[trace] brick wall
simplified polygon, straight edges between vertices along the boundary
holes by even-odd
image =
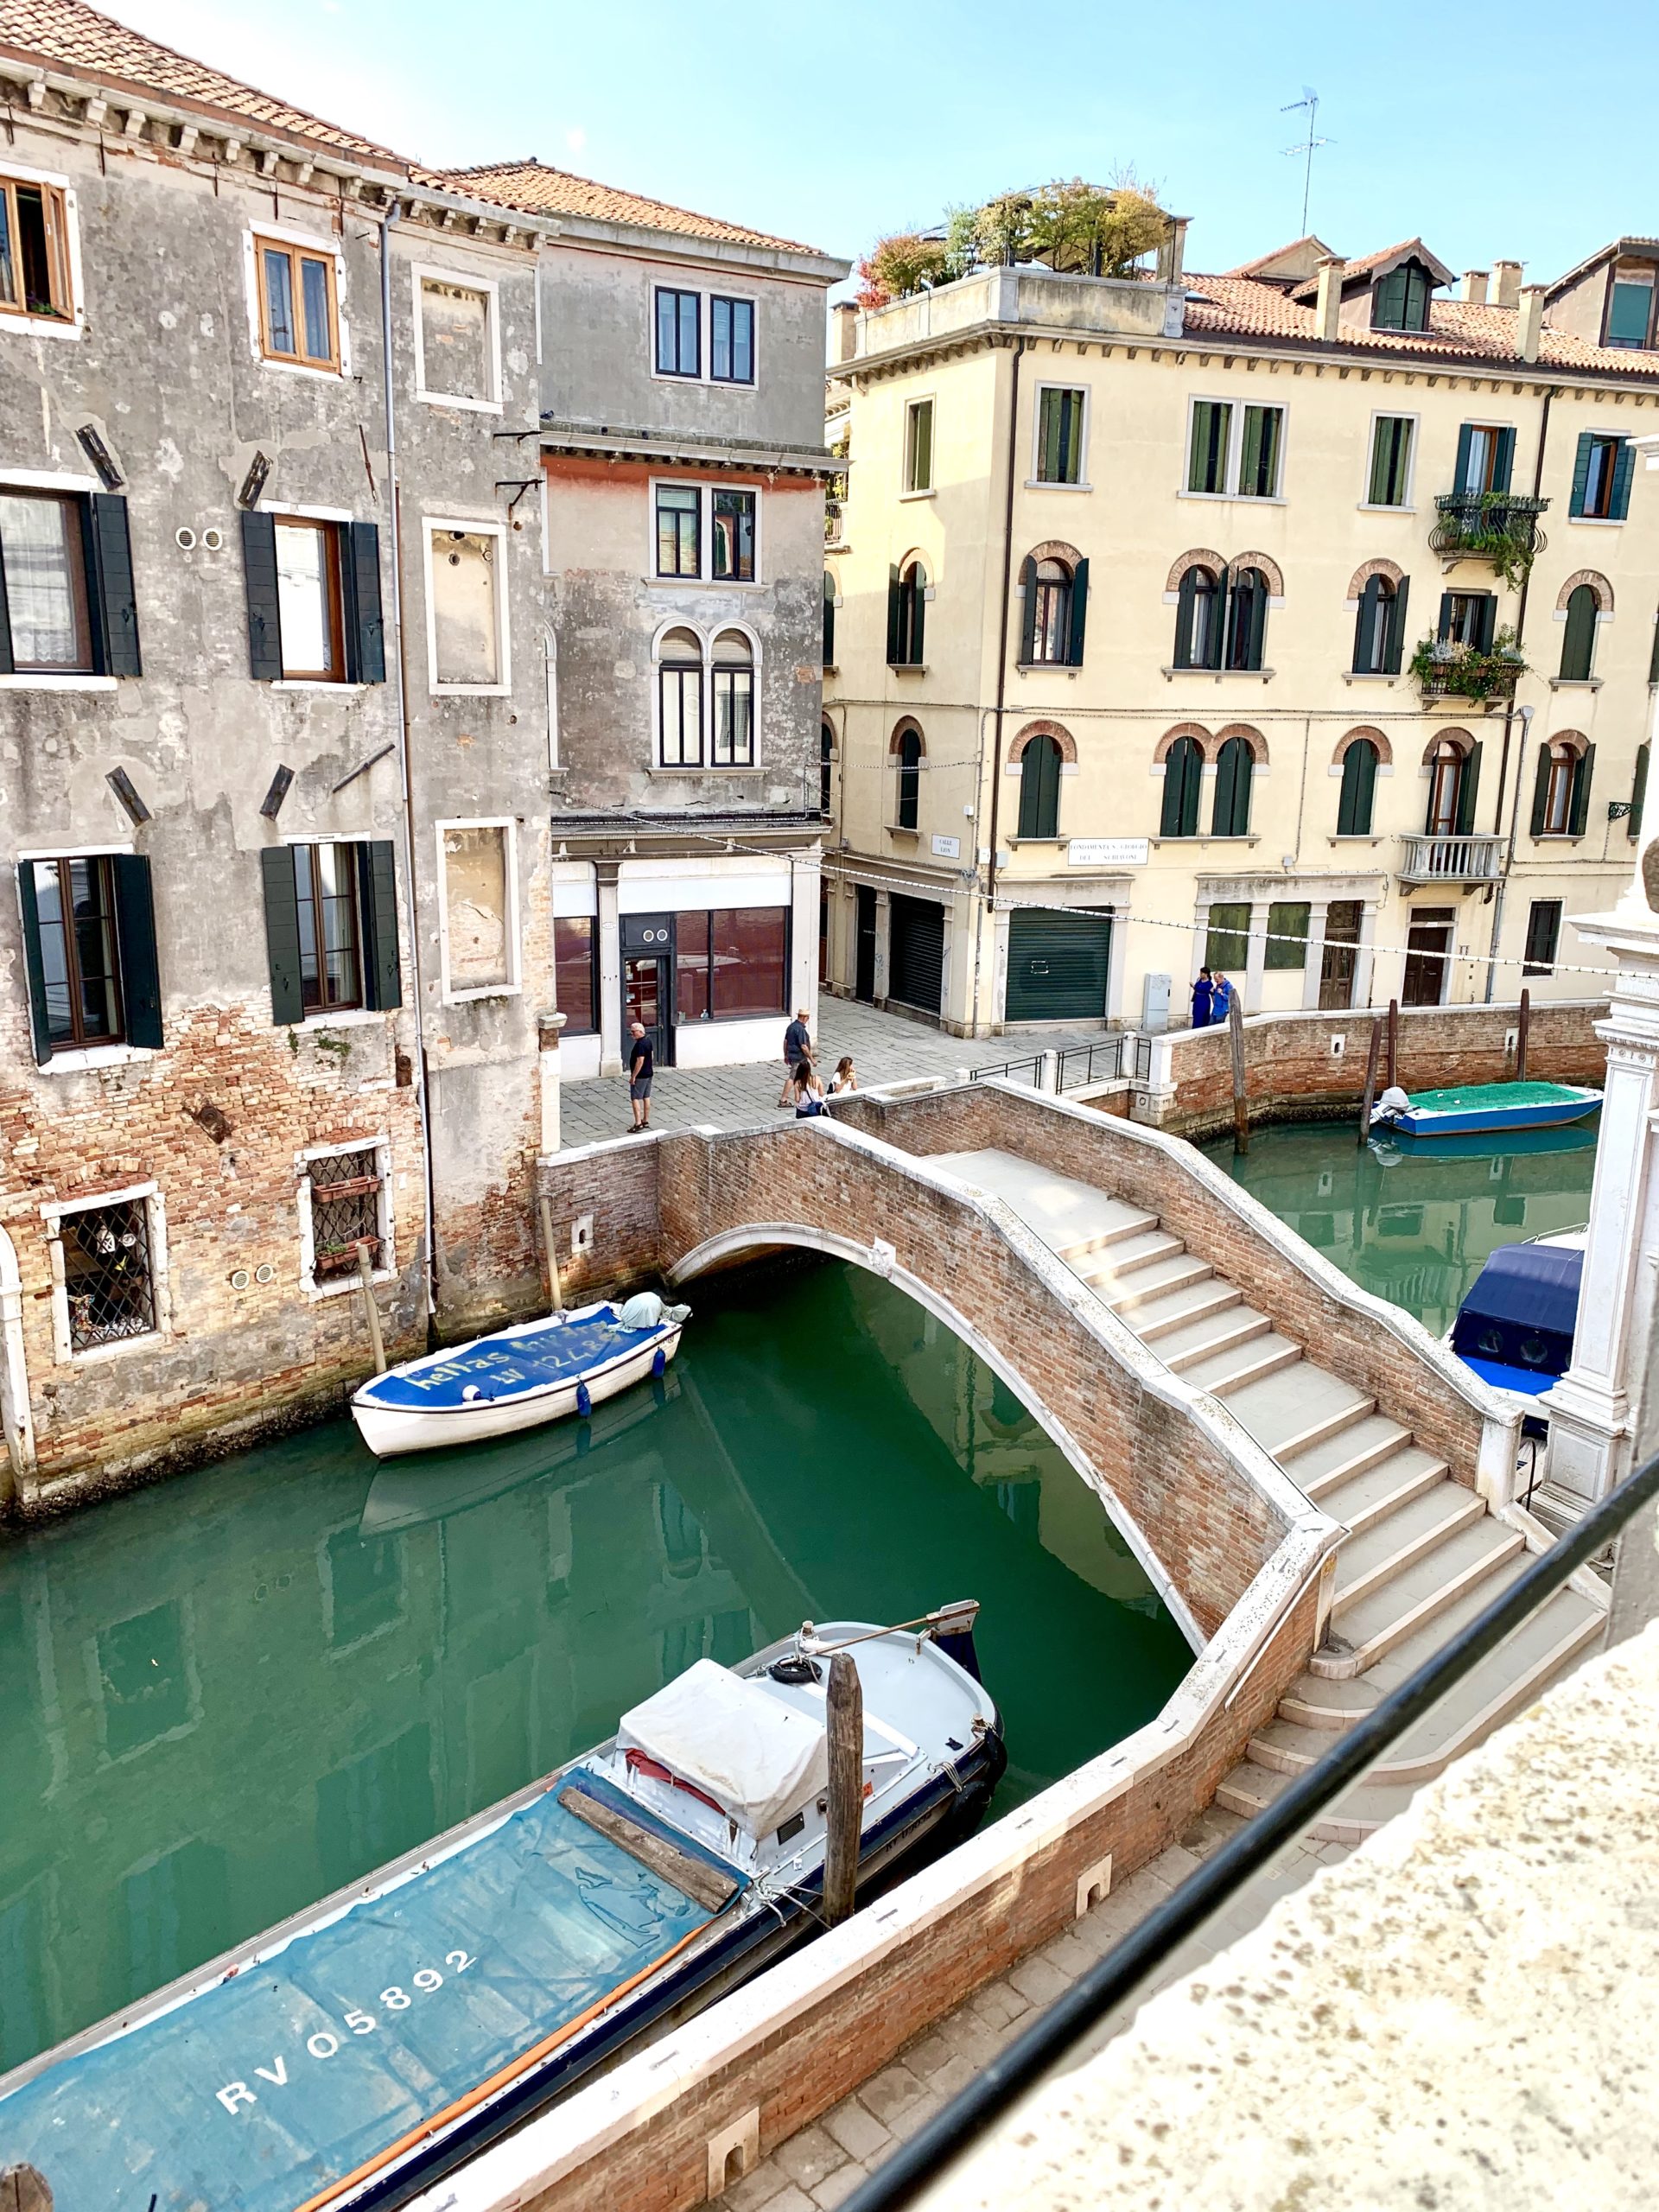
[[[658,1166],[663,1140],[624,1140],[542,1157],[537,1166],[537,1191],[549,1200],[564,1298],[571,1306],[658,1282],[664,1264],[658,1203]],[[573,1232],[584,1219],[591,1220],[591,1243],[584,1252],[573,1251]]]

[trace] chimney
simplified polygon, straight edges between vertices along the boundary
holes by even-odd
[[[1463,296],[1466,302],[1476,304],[1487,304],[1489,271],[1483,270],[1470,270],[1465,273]]]
[[[858,308],[854,302],[844,302],[835,304],[831,310],[832,321],[831,363],[846,361],[854,358],[857,349]]]
[[[1341,298],[1341,280],[1345,264],[1342,257],[1330,256],[1322,258],[1318,264],[1318,289],[1316,311],[1317,335],[1322,341],[1335,341],[1338,333]]]
[[[1167,226],[1164,240],[1160,246],[1157,270],[1159,281],[1166,285],[1174,286],[1181,282],[1184,270],[1185,244],[1189,219],[1167,217]]]
[[[1492,274],[1496,281],[1492,303],[1503,308],[1516,308],[1518,303],[1522,264],[1517,261],[1498,260],[1493,265]]]
[[[1519,313],[1516,348],[1520,359],[1529,363],[1535,362],[1539,356],[1546,287],[1541,284],[1531,284],[1521,289],[1519,295]]]

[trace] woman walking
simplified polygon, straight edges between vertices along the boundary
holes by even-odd
[[[1192,988],[1192,1028],[1198,1029],[1209,1025],[1211,1019],[1212,995],[1212,982],[1210,969],[1205,966],[1201,968],[1198,977]]]

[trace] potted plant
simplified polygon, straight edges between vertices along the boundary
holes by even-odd
[[[1419,684],[1425,700],[1452,696],[1483,702],[1512,698],[1520,676],[1527,668],[1511,628],[1499,629],[1488,649],[1431,637],[1421,639],[1412,657],[1409,673]]]

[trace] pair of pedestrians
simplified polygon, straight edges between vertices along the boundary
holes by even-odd
[[[1234,988],[1223,972],[1211,970],[1207,966],[1202,968],[1192,990],[1192,1027],[1198,1028],[1225,1022],[1229,1018]]]
[[[810,1118],[824,1112],[826,1097],[859,1089],[853,1057],[843,1054],[826,1090],[817,1073],[807,1008],[801,1007],[785,1031],[783,1051],[785,1081],[778,1103],[780,1110],[793,1107],[798,1118]]]

